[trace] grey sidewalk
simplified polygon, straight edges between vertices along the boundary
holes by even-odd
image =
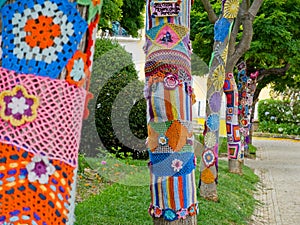
[[[260,175],[261,181],[256,197],[261,203],[257,208],[253,217],[252,225],[260,225],[264,224],[273,225],[300,225],[300,142],[291,141],[282,139],[278,140],[266,139],[254,139],[253,144],[258,147],[257,158],[256,160],[246,160],[244,164],[254,169],[255,169],[256,174]]]

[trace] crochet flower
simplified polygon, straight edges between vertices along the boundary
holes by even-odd
[[[181,160],[175,159],[172,161],[172,165],[171,165],[175,172],[179,172],[183,167],[183,162]]]
[[[154,213],[153,211],[154,217],[159,218],[163,215],[163,210],[162,209],[158,207],[154,207]]]
[[[162,137],[161,135],[158,139],[159,144],[163,146],[168,144],[168,138],[167,137],[162,135]]]
[[[225,4],[224,5],[224,17],[226,18],[230,18],[232,19],[236,17],[238,13],[239,9],[239,0],[226,0]]]
[[[67,67],[67,74],[66,81],[70,84],[74,85],[78,87],[82,87],[83,86],[85,82],[85,78],[89,75],[89,70],[86,63],[87,58],[86,54],[82,53],[81,51],[77,51],[71,60],[68,62]]]
[[[49,162],[48,158],[44,156],[37,155],[33,157],[31,162],[26,165],[26,168],[28,172],[28,180],[31,182],[33,182],[37,180],[41,184],[47,184],[49,179],[49,176],[53,175],[55,171],[55,167]]]
[[[167,75],[164,79],[164,85],[166,89],[175,89],[178,85],[179,84],[177,76],[173,75],[174,74],[171,74]]]
[[[223,88],[225,76],[225,71],[224,66],[221,65],[217,67],[214,71],[212,77],[212,82],[216,90],[216,91],[220,91]]]
[[[50,47],[54,45],[54,38],[59,37],[61,34],[61,29],[59,25],[54,23],[54,22],[53,18],[46,16],[41,15],[36,19],[31,19],[27,20],[26,25],[25,23],[24,31],[28,33],[28,35],[24,38],[27,43],[31,48],[38,47],[42,49],[44,49]],[[40,25],[43,24],[43,26]]]
[[[192,216],[196,215],[198,210],[197,209],[197,205],[196,204],[192,204],[188,209],[189,215]]]
[[[104,0],[77,0],[77,3],[82,5],[89,6],[88,19],[88,23],[90,23],[92,19],[96,16],[97,13],[100,14],[102,5],[102,1]]]
[[[177,212],[178,219],[185,219],[188,214],[189,214],[187,209],[183,208],[178,211]]]
[[[206,167],[210,167],[214,165],[216,160],[216,158],[214,152],[211,150],[207,150],[205,151],[204,151],[202,155],[203,161]]]
[[[219,128],[220,120],[219,115],[217,114],[212,114],[208,116],[206,123],[208,127],[211,131],[215,131]]]
[[[8,121],[14,126],[18,126],[22,125],[27,122],[32,122],[37,116],[37,109],[39,105],[39,102],[37,97],[33,95],[28,94],[26,89],[22,86],[15,86],[12,90],[0,92],[0,105],[1,107],[0,116],[3,120]]]
[[[174,210],[170,209],[165,209],[164,212],[163,216],[165,220],[170,221],[174,221],[178,219],[178,216]]]
[[[216,137],[215,133],[212,132],[208,132],[205,136],[204,138],[204,142],[206,147],[211,148],[215,146],[216,142]]]

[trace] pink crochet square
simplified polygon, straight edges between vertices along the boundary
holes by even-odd
[[[73,166],[77,166],[77,158],[79,145],[86,92],[84,89],[73,86],[62,80],[53,79],[32,75],[18,74],[14,71],[10,71],[0,67],[0,92],[12,90],[16,86],[22,86],[30,96],[37,96],[39,104],[37,110],[37,117],[31,122],[27,122],[20,126],[13,126],[10,122],[5,120],[0,115],[0,141],[6,143],[14,145],[25,149],[30,152],[47,156],[51,159],[55,159],[63,161],[68,164]]]

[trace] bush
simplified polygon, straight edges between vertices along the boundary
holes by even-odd
[[[300,101],[296,102],[297,103],[292,104],[288,101],[268,99],[269,100],[263,100],[259,102],[258,108],[259,126],[259,130],[263,132],[275,133],[279,133],[291,135],[300,135],[300,104],[299,106]]]
[[[114,153],[116,149],[120,149],[124,153],[131,152],[134,158],[147,158],[147,152],[144,143],[147,136],[146,111],[146,103],[143,97],[143,90],[144,84],[138,80],[137,72],[132,61],[132,57],[116,42],[105,39],[99,39],[96,43],[94,64],[90,90],[96,91],[94,98],[97,99],[91,107],[96,107],[94,116],[96,129],[102,144],[106,149]],[[91,133],[87,127],[83,133],[83,142],[87,133]]]

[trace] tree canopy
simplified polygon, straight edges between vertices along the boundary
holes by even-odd
[[[260,74],[258,92],[269,83],[272,83],[275,89],[282,91],[287,87],[299,86],[300,79],[299,66],[300,56],[299,52],[300,46],[300,28],[297,23],[300,18],[300,0],[275,1],[271,0],[264,0],[262,5],[253,23],[253,37],[250,49],[243,55],[241,59],[246,60],[248,71],[252,72],[256,70],[260,70]],[[193,41],[193,47],[194,53],[201,57],[204,61],[208,63],[211,54],[214,41],[213,38],[213,24],[209,21],[208,14],[205,10],[201,0],[196,0],[191,12],[191,38]],[[210,2],[217,15],[220,11],[220,1],[214,0]],[[242,25],[235,41],[238,43],[241,39],[243,31]]]

